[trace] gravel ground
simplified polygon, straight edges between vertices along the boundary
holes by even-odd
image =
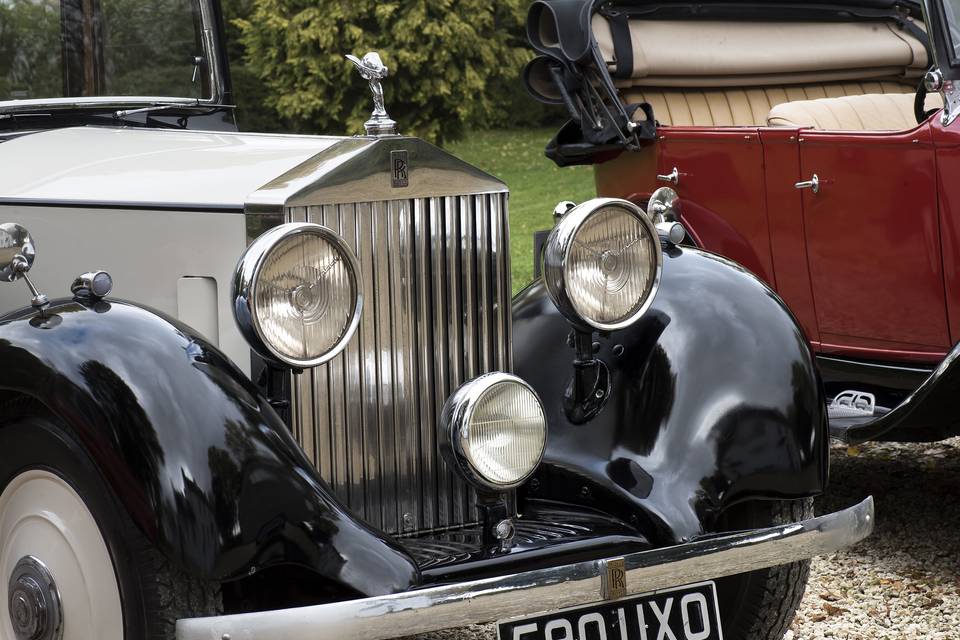
[[[960,458],[960,437],[937,444],[868,444],[848,451],[845,447],[834,445],[829,493],[817,501],[818,514],[844,507],[871,493],[876,499],[877,526],[873,535],[862,543],[836,554],[814,559],[806,595],[787,639],[797,640],[840,638],[856,640],[917,639],[960,639]]]
[[[838,553],[814,559],[806,595],[785,640],[815,640],[825,638],[857,640],[956,640],[960,635],[960,449],[960,438],[932,444],[868,444],[851,450],[836,444],[832,449],[831,485],[828,494],[817,500],[817,514],[849,506],[871,493],[876,500],[877,526],[873,535],[862,543]],[[497,636],[493,626],[479,626],[420,636],[417,640],[491,640]]]

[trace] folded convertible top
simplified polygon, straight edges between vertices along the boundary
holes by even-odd
[[[776,0],[733,2],[726,0],[671,1],[617,0],[534,0],[528,13],[527,36],[539,55],[524,71],[524,80],[532,96],[546,103],[565,106],[572,119],[548,145],[547,155],[561,165],[590,163],[597,152],[636,148],[656,135],[656,122],[649,104],[624,104],[618,89],[637,86],[686,88],[782,86],[799,83],[886,79],[912,83],[927,69],[930,54],[919,3],[912,0],[852,0],[837,3]]]

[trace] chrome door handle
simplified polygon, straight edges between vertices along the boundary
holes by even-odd
[[[820,184],[820,180],[817,174],[814,174],[810,180],[798,182],[794,185],[796,189],[811,189],[814,194],[816,194],[819,192]]]
[[[669,182],[675,185],[678,185],[680,175],[677,167],[674,167],[671,173],[663,175],[658,174],[656,177],[658,181]]]

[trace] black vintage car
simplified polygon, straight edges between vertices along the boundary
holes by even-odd
[[[497,620],[501,639],[578,638],[772,639],[782,636],[804,591],[809,558],[861,540],[873,527],[872,501],[814,518],[811,499],[824,489],[828,471],[826,414],[812,356],[795,321],[772,290],[733,262],[676,243],[676,229],[624,200],[600,199],[559,207],[544,251],[544,275],[510,300],[508,190],[500,181],[420,140],[399,135],[384,106],[385,67],[376,53],[351,60],[373,91],[375,111],[362,137],[320,137],[238,133],[234,117],[218,5],[207,0],[79,0],[3,0],[0,11],[0,247],[0,323],[0,638],[22,640],[386,638]]]

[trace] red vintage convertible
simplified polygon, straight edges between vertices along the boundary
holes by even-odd
[[[626,198],[648,208],[649,214],[682,224],[688,242],[735,261],[769,284],[787,302],[804,327],[826,385],[832,434],[847,440],[935,440],[960,434],[960,344],[960,267],[960,0],[841,0],[822,2],[749,1],[539,0],[530,8],[529,40],[541,54],[524,72],[528,89],[542,101],[565,106],[572,118],[547,147],[547,155],[560,164],[594,164],[598,195]]]

